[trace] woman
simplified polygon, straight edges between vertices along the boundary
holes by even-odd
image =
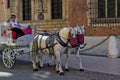
[[[16,16],[15,15],[11,15],[11,17],[10,17],[10,25],[9,28],[12,30],[12,36],[15,36],[15,33],[16,33],[16,37],[13,38],[16,39],[19,37],[24,35],[24,32],[20,29],[21,26],[20,25],[16,19]],[[14,32],[16,32],[14,33]]]

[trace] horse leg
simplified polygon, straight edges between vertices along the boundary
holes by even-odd
[[[31,42],[30,47],[30,54],[31,60],[33,64],[33,71],[38,71],[38,69],[36,65],[36,56],[35,52],[33,48],[33,42]]]
[[[56,70],[58,73],[58,70],[60,75],[64,75],[64,73],[61,66],[60,53],[61,52],[57,52],[55,55],[56,59]]]
[[[39,68],[41,68],[43,67],[42,55],[42,53],[40,53],[39,57],[38,55],[39,61],[39,66],[38,64]]]
[[[57,59],[55,59],[55,63],[56,73],[57,73],[61,72],[59,70],[59,65],[57,61]]]
[[[65,71],[69,71],[68,64],[70,56],[70,54],[71,50],[69,48],[66,54],[66,60],[65,67]]]
[[[38,69],[36,65],[36,55],[32,52],[30,52],[30,55],[33,66],[33,71],[38,71]]]
[[[57,57],[58,56],[54,55],[54,59],[55,65],[56,73],[59,73],[59,67],[57,61]]]
[[[76,56],[79,62],[80,71],[84,71],[84,68],[83,68],[80,56],[79,52],[79,48],[78,47]]]
[[[49,63],[46,65],[51,66],[52,64],[52,55],[49,55]]]

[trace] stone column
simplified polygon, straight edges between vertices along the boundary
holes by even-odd
[[[115,36],[111,36],[109,41],[108,52],[108,54],[109,52],[108,57],[113,58],[118,57],[119,51],[117,47],[117,41]]]

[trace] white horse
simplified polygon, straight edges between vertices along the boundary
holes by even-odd
[[[57,73],[58,71],[60,75],[64,75],[64,72],[61,66],[61,59],[60,61],[61,57],[60,58],[61,53],[62,53],[64,52],[66,48],[65,48],[67,45],[68,41],[70,37],[71,29],[69,28],[62,28],[64,29],[60,30],[58,34],[56,35],[54,40],[49,42],[53,42],[53,45],[55,46],[48,46],[46,45],[46,41],[49,37],[50,36],[45,36],[39,35],[35,36],[35,37],[31,43],[30,46],[30,54],[32,61],[33,65],[33,69],[34,71],[38,71],[38,69],[36,63],[36,57],[37,55],[40,59],[40,67],[43,67],[42,54],[45,53],[50,56],[51,54],[49,48],[52,47],[53,47],[54,52],[53,52],[52,56],[53,54],[55,58],[56,70]]]
[[[80,46],[81,45],[81,43],[79,43],[80,41],[78,40],[78,45],[74,47],[71,47],[71,45],[70,42],[68,43],[68,47],[67,47],[67,53],[66,53],[66,63],[65,63],[65,69],[66,71],[69,71],[68,62],[69,62],[69,58],[72,51],[74,53],[76,54],[77,59],[79,61],[79,68],[80,68],[80,71],[84,71],[84,69],[81,62],[81,58],[80,58],[80,55],[79,52],[80,52],[80,48],[84,48],[86,44],[83,45],[82,46]],[[73,35],[77,37],[77,35],[81,34],[80,35],[84,35],[85,34],[84,26],[78,26],[74,28],[75,29],[74,31],[76,32],[76,35]],[[82,44],[83,44],[83,41]],[[78,38],[77,38],[78,39]]]

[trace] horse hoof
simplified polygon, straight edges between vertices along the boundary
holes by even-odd
[[[59,70],[57,70],[56,73],[59,73]]]
[[[38,71],[37,67],[36,69],[33,69],[33,71]]]
[[[58,74],[63,75],[64,75],[64,72],[61,72]]]
[[[50,64],[48,62],[47,65],[48,66],[50,67]]]
[[[53,65],[54,69],[56,66],[57,65]]]
[[[80,69],[81,72],[85,71],[83,70],[85,69]]]
[[[40,70],[42,68],[39,64],[38,66]]]
[[[65,69],[65,71],[69,71],[69,69]]]

